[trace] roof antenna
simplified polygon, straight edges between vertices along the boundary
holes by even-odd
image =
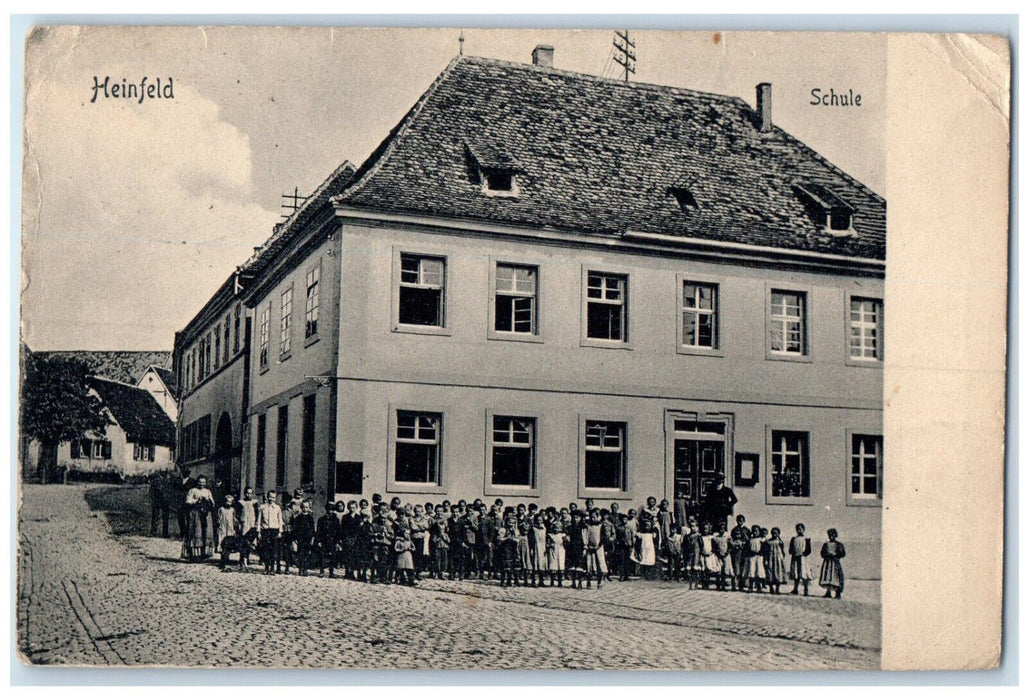
[[[615,48],[621,55],[615,54],[613,60],[623,67],[624,71],[624,80],[628,83],[630,73],[635,74],[636,52],[635,54],[636,42],[630,39],[629,30],[616,30],[613,44]]]
[[[309,197],[299,194],[299,188],[295,186],[294,193],[290,194],[282,194],[281,198],[288,201],[280,205],[280,208],[288,210],[288,212],[281,215],[283,221],[287,220],[291,215],[297,211],[300,207]]]
[[[462,29],[459,38],[459,55],[463,55],[463,50],[465,39],[464,33]]]

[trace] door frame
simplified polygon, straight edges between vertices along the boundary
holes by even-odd
[[[735,414],[727,411],[713,411],[674,409],[665,409],[664,418],[665,450],[665,478],[664,497],[672,503],[675,495],[674,475],[675,465],[675,439],[684,439],[681,435],[677,436],[674,425],[676,420],[684,420],[698,422],[717,422],[725,424],[725,449],[723,465],[726,486],[734,487],[733,476]]]

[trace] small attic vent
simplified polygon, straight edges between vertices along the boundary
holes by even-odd
[[[688,212],[699,208],[699,204],[693,194],[688,188],[679,186],[668,187],[667,193],[673,196],[682,210]]]
[[[848,236],[854,234],[853,223],[854,208],[827,186],[816,183],[804,182],[795,185],[795,190],[815,223],[823,227],[825,231],[835,236]]]

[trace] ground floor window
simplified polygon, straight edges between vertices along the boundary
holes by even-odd
[[[105,459],[111,459],[112,453],[111,442],[107,440],[80,439],[71,441],[71,457],[75,459],[79,458],[100,460]]]
[[[278,412],[277,446],[276,461],[276,487],[285,488],[286,484],[288,456],[289,456],[288,440],[289,432],[289,417],[288,406],[284,405],[279,407]]]
[[[398,410],[396,427],[395,448],[394,480],[398,482],[429,484],[440,484],[442,414],[434,413]]]
[[[255,486],[258,491],[263,491],[265,487],[266,449],[267,425],[267,415],[263,413],[258,416],[257,425],[257,431],[255,451]]]
[[[182,458],[184,462],[189,462],[206,457],[210,450],[210,432],[211,418],[209,414],[182,427]]]
[[[531,488],[534,484],[535,444],[535,418],[494,416],[492,420],[492,428],[490,436],[492,465],[491,483],[495,485],[517,486]]]
[[[796,431],[772,431],[771,460],[771,495],[775,498],[809,498],[810,494],[809,441],[808,433]]]
[[[851,437],[851,467],[850,494],[852,498],[872,500],[881,498],[882,490],[882,475],[883,459],[882,436],[854,434]]]
[[[587,420],[585,424],[585,443],[584,486],[588,489],[609,489],[626,490],[626,424],[622,422]]]
[[[144,461],[155,462],[155,446],[152,444],[138,443],[134,443],[134,452],[133,459],[136,461]]]
[[[302,429],[301,480],[302,484],[312,484],[314,480],[315,444],[315,425],[316,395],[304,396],[303,403]]]

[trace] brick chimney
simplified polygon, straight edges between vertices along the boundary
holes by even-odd
[[[553,68],[554,51],[554,47],[549,45],[541,45],[536,46],[532,53],[532,61],[534,66],[549,68]]]
[[[758,118],[759,132],[770,132],[772,129],[772,87],[771,83],[763,82],[756,85],[756,109]]]

